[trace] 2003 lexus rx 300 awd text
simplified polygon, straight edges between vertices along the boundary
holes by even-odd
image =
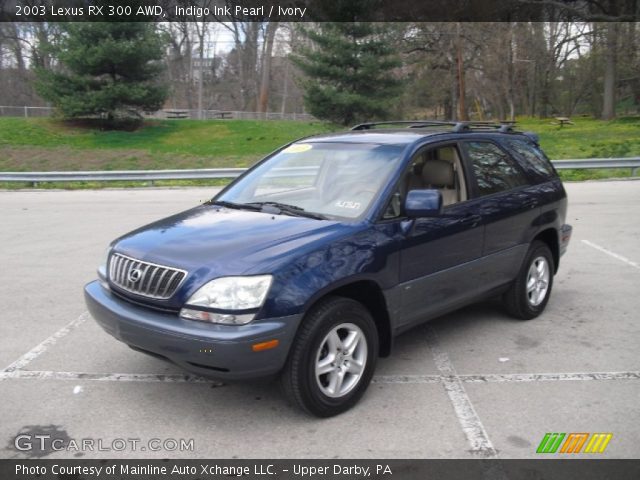
[[[507,125],[424,122],[362,124],[347,132],[308,138],[289,144],[255,165],[208,202],[136,230],[112,242],[98,280],[85,286],[85,297],[91,314],[108,333],[135,349],[164,358],[193,373],[222,380],[237,380],[280,374],[285,391],[294,402],[315,416],[331,416],[349,409],[363,395],[373,375],[378,356],[389,356],[394,336],[425,321],[484,298],[501,294],[507,311],[517,318],[531,319],[542,313],[549,299],[555,275],[572,233],[565,223],[567,201],[563,185],[532,134],[519,133]]]

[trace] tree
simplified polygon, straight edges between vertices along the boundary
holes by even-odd
[[[63,25],[63,34],[58,44],[53,47],[53,53],[59,62],[60,68],[55,70],[41,68],[37,69],[38,81],[37,87],[41,96],[54,104],[65,118],[101,116],[112,126],[120,119],[141,118],[141,112],[152,112],[161,108],[167,96],[166,88],[159,84],[158,77],[163,67],[161,61],[164,56],[164,39],[156,30],[155,23],[106,22],[102,23],[69,23]]]
[[[354,22],[332,23],[325,22],[317,24],[317,28],[305,28],[301,31],[314,45],[300,47],[293,60],[308,78],[302,83],[305,93],[305,103],[311,115],[347,126],[355,122],[389,117],[394,101],[400,93],[401,81],[393,72],[401,63],[389,39],[389,27],[385,25],[365,22]]]
[[[272,54],[275,36],[278,26],[278,22],[269,22],[266,28],[265,38],[263,46],[263,50],[261,64],[261,75],[260,88],[258,102],[258,112],[266,113],[268,109],[269,93],[272,62]]]

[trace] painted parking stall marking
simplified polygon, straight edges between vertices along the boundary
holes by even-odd
[[[588,240],[583,239],[582,242],[583,243],[610,256],[625,263],[630,266],[640,270],[640,264],[629,259],[623,256],[594,243]]]
[[[1,373],[13,372],[22,369],[31,362],[47,351],[51,347],[57,343],[60,339],[68,335],[72,331],[86,321],[89,317],[88,312],[83,312],[80,316],[56,332],[26,353],[4,369]]]
[[[67,380],[82,380],[106,382],[175,383],[189,383],[198,384],[202,383],[223,386],[223,383],[187,374],[150,374],[128,373],[105,373],[19,370],[0,372],[0,379]],[[517,374],[457,375],[458,380],[463,383],[506,383],[539,382],[588,381],[640,380],[640,371],[629,371],[627,372],[594,372],[572,373],[529,373]],[[440,375],[378,375],[373,378],[372,382],[378,384],[435,384],[447,381],[451,377]]]
[[[427,342],[437,368],[442,375],[441,380],[454,409],[456,416],[469,443],[473,453],[485,458],[497,458],[498,455],[471,401],[446,352],[441,348],[436,332],[431,326],[427,325],[425,329],[427,336]]]
[[[223,383],[187,374],[147,374],[125,373],[100,373],[78,372],[42,371],[17,370],[9,372],[0,372],[0,379],[24,379],[47,380],[83,380],[107,382],[131,382],[154,383],[201,383],[209,384],[213,386],[220,386],[224,385]]]
[[[456,377],[463,383],[506,383],[539,382],[580,381],[640,380],[640,371],[626,371],[624,372],[587,372],[565,373],[526,373],[504,374],[460,374]],[[383,375],[374,377],[373,382],[383,384],[415,384],[438,383],[442,381],[446,377],[439,375]]]

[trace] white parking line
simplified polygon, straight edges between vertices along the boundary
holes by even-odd
[[[219,382],[187,374],[148,374],[126,373],[99,373],[19,370],[9,371],[0,371],[0,379],[72,380],[140,382],[155,383],[201,383],[218,384]],[[640,371],[628,371],[626,372],[540,373],[506,374],[482,374],[456,375],[461,383],[512,383],[535,382],[574,381],[589,381],[640,380]],[[436,384],[451,378],[440,375],[380,375],[374,377],[372,381],[377,384]]]
[[[436,366],[442,376],[442,383],[453,406],[456,415],[473,453],[484,458],[498,458],[498,454],[491,441],[471,401],[446,352],[442,350],[435,331],[430,325],[425,328],[427,334],[426,338],[427,344],[431,351]]]
[[[74,329],[90,318],[88,312],[84,312],[77,318],[62,328],[33,348],[4,369],[1,373],[17,371],[23,368],[45,352],[52,346],[56,344],[58,340],[66,336]]]
[[[142,374],[120,373],[96,373],[74,372],[40,371],[17,370],[9,372],[0,372],[0,379],[7,378],[50,380],[70,380],[77,381],[81,380],[100,381],[113,381],[159,383],[204,383],[221,386],[224,384],[200,377],[184,374]]]
[[[640,265],[636,262],[632,261],[629,259],[623,256],[609,250],[605,248],[590,241],[582,239],[582,242],[587,245],[608,255],[629,265],[637,269],[640,269]]]
[[[443,380],[441,375],[379,375],[373,377],[372,382],[382,384],[424,384],[439,383]]]
[[[566,373],[541,373],[487,374],[460,374],[456,377],[463,383],[511,383],[534,382],[573,381],[608,380],[640,380],[640,371],[629,371],[625,372],[588,372]],[[381,384],[419,384],[438,383],[442,382],[445,377],[441,375],[383,375],[374,377],[373,382]]]
[[[534,382],[557,381],[579,381],[602,380],[640,380],[640,371],[629,371],[627,372],[598,372],[576,373],[552,373],[530,374],[499,374],[477,375],[459,375],[460,380],[465,383],[481,383]]]

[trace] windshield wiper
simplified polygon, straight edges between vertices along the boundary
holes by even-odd
[[[255,211],[259,211],[262,207],[251,204],[247,204],[237,203],[225,201],[216,200],[216,201],[212,200],[206,203],[208,205],[213,205],[222,206],[227,208],[238,209],[242,209]]]
[[[275,208],[280,212],[292,215],[316,219],[323,220],[328,218],[322,214],[304,211],[304,208],[293,205],[286,204],[275,202],[259,202],[237,203],[219,200],[213,201],[213,200],[206,203],[209,205],[216,205],[228,208],[249,210],[254,211],[261,211],[266,206]]]
[[[276,202],[251,202],[244,205],[254,206],[260,209],[265,206],[270,207],[274,207],[282,212],[287,214],[321,220],[327,219],[326,216],[321,214],[307,211],[303,208],[298,206],[292,205]]]

